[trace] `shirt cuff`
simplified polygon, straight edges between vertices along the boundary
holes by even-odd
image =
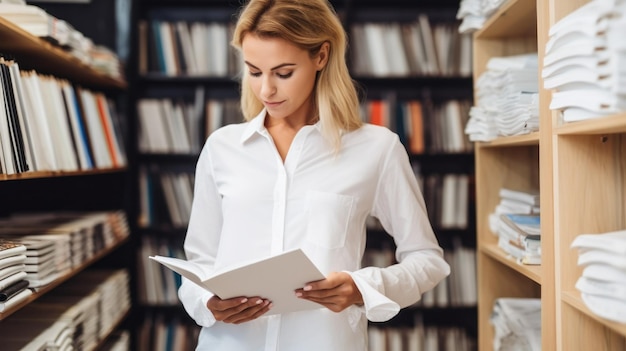
[[[381,322],[388,321],[399,313],[400,309],[399,304],[390,299],[381,293],[369,283],[367,279],[356,274],[358,273],[346,272],[351,275],[355,284],[361,293],[364,303],[364,311],[367,319],[373,322]],[[353,317],[352,315],[350,319],[352,323]],[[360,310],[362,313],[363,309]]]

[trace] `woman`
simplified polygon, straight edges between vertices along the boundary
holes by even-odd
[[[359,114],[358,97],[345,63],[346,33],[327,0],[251,0],[241,11],[232,42],[242,55],[245,65],[242,81],[241,106],[246,122],[222,127],[208,138],[197,163],[193,208],[184,247],[188,260],[216,269],[254,258],[261,258],[300,247],[327,277],[323,280],[309,283],[293,292],[300,298],[316,302],[321,307],[314,310],[264,316],[273,306],[264,296],[246,296],[223,300],[185,280],[178,293],[187,312],[202,328],[198,342],[198,350],[367,351],[367,321],[385,321],[397,314],[399,309],[412,304],[450,273],[428,220],[423,199],[406,153],[397,136],[385,128],[362,123]],[[359,267],[366,242],[365,223],[368,215],[376,216],[395,239],[397,264],[385,268]]]

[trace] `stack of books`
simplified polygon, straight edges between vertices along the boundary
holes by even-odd
[[[578,265],[585,267],[576,283],[576,287],[581,293],[582,300],[592,312],[603,318],[620,323],[626,323],[626,230],[622,230],[598,234],[581,234],[576,237],[571,246],[579,251]]]
[[[552,94],[550,109],[562,111],[564,122],[576,121],[616,114],[626,110],[626,47],[623,36],[626,31],[626,3],[611,1],[590,1],[560,20],[550,28],[543,65],[542,74],[545,88],[557,90]]]
[[[26,247],[18,242],[2,239],[0,239],[0,312],[4,311],[8,308],[26,299],[32,292],[28,287],[28,281],[26,280],[25,263],[27,258],[26,254]]]
[[[538,191],[524,191],[502,188],[499,193],[501,199],[494,212],[490,217],[490,226],[492,230],[498,237],[498,246],[503,249],[506,253],[516,259],[519,263],[537,265],[541,263],[541,244],[539,195]]]

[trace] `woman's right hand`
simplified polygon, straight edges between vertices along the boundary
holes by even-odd
[[[240,297],[223,300],[216,296],[212,296],[207,303],[207,307],[213,314],[217,321],[221,321],[227,323],[238,324],[250,321],[255,319],[266,313],[272,306],[271,302],[258,297],[253,297],[249,298],[245,297]]]

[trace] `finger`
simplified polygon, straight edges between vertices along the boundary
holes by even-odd
[[[213,311],[225,311],[234,308],[243,304],[247,303],[249,299],[245,297],[239,297],[228,299],[221,299],[216,296],[212,296],[207,303],[208,308]]]
[[[267,300],[260,300],[260,303],[256,303],[252,306],[246,306],[246,308],[231,315],[222,321],[228,323],[238,324],[252,320],[256,318],[266,312],[269,308],[270,302]]]

